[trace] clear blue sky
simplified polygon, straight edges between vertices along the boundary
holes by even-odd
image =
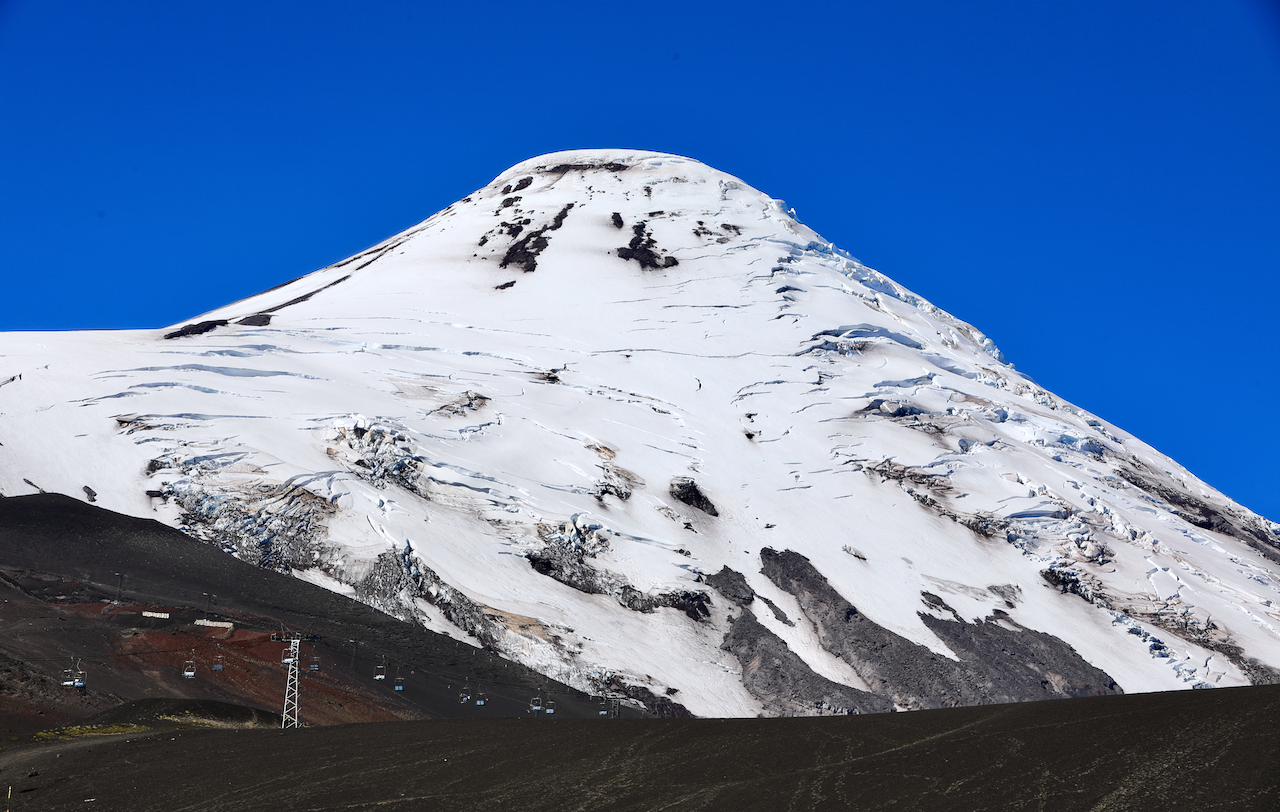
[[[524,158],[569,147],[634,147],[691,155],[790,203],[823,236],[993,337],[1013,362],[1047,388],[1140,436],[1247,506],[1280,520],[1280,495],[1273,490],[1280,443],[1270,412],[1278,403],[1276,297],[1280,270],[1280,13],[1274,0],[1041,2],[588,3],[82,2],[0,0],[0,331],[166,326],[339,260],[425,218]]]

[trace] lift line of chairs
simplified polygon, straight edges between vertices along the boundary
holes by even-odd
[[[74,659],[74,665],[62,671],[61,687],[80,688],[85,686],[86,674],[80,665],[80,660]],[[479,707],[487,704],[487,694],[479,686],[473,694],[468,679],[459,693],[459,704],[466,704],[472,701]],[[540,694],[531,698],[527,711],[533,714],[554,715],[557,709],[556,700],[543,701]],[[601,697],[597,714],[602,717],[615,717],[618,713],[619,701],[615,698]],[[185,661],[182,671],[183,678],[193,679],[197,672],[194,648],[190,658]],[[387,668],[384,655],[382,663],[375,667],[374,680],[386,681]],[[215,655],[212,666],[213,672],[223,671],[225,666],[224,656],[220,652]],[[398,665],[393,687],[395,691],[404,691],[404,679]],[[319,655],[308,658],[308,671],[319,672],[321,661]],[[281,655],[281,664],[288,665],[292,663],[291,648],[285,648]]]

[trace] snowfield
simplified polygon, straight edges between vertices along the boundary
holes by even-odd
[[[596,149],[536,157],[408,231],[331,267],[164,330],[0,334],[0,494],[61,492],[178,527],[243,559],[271,566],[517,660],[586,691],[623,693],[659,713],[735,716],[841,713],[1268,682],[1280,675],[1280,527],[1237,505],[1138,439],[1050,394],[1012,368],[986,336],[824,241],[776,200],[688,157]]]

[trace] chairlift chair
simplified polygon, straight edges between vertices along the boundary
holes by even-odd
[[[214,660],[212,668],[213,671],[220,671],[224,670],[224,657],[221,655],[217,655]]]
[[[63,687],[75,687],[75,674],[74,669],[69,668],[64,670],[63,669],[60,685]]]
[[[84,670],[80,666],[80,661],[77,659],[73,680],[73,687],[77,688],[81,688],[85,686],[86,675]]]
[[[320,671],[320,656],[311,656],[309,663],[309,671]]]
[[[459,694],[459,700],[460,704],[466,704],[470,699],[471,695],[469,685],[469,679],[468,679]]]
[[[476,705],[481,706],[485,705],[487,701],[487,696],[483,690],[479,690],[476,695],[475,702]]]
[[[536,713],[542,710],[542,704],[540,696],[534,696],[530,701],[528,710],[532,713]]]
[[[599,704],[598,715],[603,717],[609,714],[607,700],[601,696]]]
[[[386,667],[385,662],[376,667],[374,678],[376,680],[386,680]]]
[[[404,680],[402,676],[400,676],[400,669],[401,668],[397,667],[394,688],[395,691],[404,691]]]
[[[193,679],[196,674],[196,664],[194,660],[187,660],[184,665],[183,674],[184,678]]]
[[[544,714],[554,714],[556,711],[556,702],[553,700],[548,700],[543,710]]]
[[[293,663],[292,652],[291,647],[282,650],[281,663],[286,665]]]

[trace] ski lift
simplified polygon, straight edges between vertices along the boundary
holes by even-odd
[[[544,714],[555,714],[556,710],[556,702],[553,700],[548,700],[543,710]]]
[[[542,710],[542,704],[540,696],[534,696],[530,701],[528,711],[535,714]]]
[[[196,664],[194,658],[194,650],[192,650],[191,659],[189,659],[185,662],[183,670],[183,677],[189,679],[195,678],[196,672]]]
[[[398,676],[395,678],[394,691],[404,691],[404,681],[403,677]]]
[[[383,663],[376,667],[374,678],[376,680],[386,680],[386,672],[385,657],[383,657]]]
[[[223,655],[220,654],[220,646],[216,648],[217,653],[213,661],[212,670],[216,672],[224,670],[224,665],[225,663]]]
[[[309,670],[315,672],[320,671],[320,658],[317,654],[316,656],[311,656],[309,662]]]
[[[459,694],[459,700],[460,704],[466,704],[471,698],[469,686],[469,678]]]
[[[487,696],[483,690],[478,690],[476,695],[475,702],[476,706],[482,706],[486,704],[487,700]]]
[[[607,700],[603,697],[600,697],[598,709],[598,715],[602,717],[608,716],[609,711],[608,710]]]
[[[74,660],[74,666],[63,670],[60,686],[70,688],[79,688],[84,686],[85,682],[85,672],[79,668],[79,660]]]
[[[292,655],[292,647],[282,649],[281,659],[281,663],[285,665],[292,664],[294,661]]]

